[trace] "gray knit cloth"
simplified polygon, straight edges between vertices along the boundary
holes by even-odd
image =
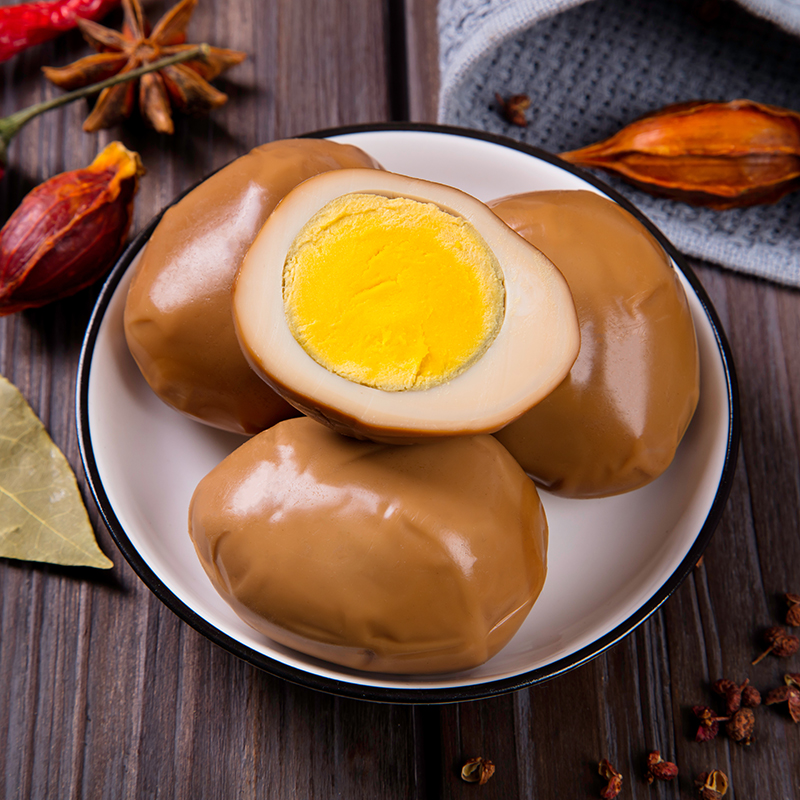
[[[558,154],[604,139],[638,117],[669,103],[700,99],[723,101],[744,98],[800,111],[800,0],[740,0],[740,4],[715,0],[439,0],[439,20],[441,84],[439,122],[499,133]],[[679,202],[655,198],[603,174],[602,178],[638,206],[683,253],[786,284],[800,286],[800,192],[795,192],[775,204],[723,211],[696,208]],[[497,111],[495,91],[504,96],[525,92],[532,100],[526,129],[508,124]]]

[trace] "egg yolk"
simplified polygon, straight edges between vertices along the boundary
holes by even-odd
[[[387,391],[426,389],[450,380],[469,367],[487,350],[499,331],[504,316],[505,292],[502,273],[497,259],[473,225],[431,203],[372,194],[348,194],[328,203],[302,228],[288,252],[283,271],[283,300],[287,323],[295,339],[314,360],[333,373],[357,383]]]

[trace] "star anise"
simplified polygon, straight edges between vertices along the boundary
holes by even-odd
[[[108,88],[101,93],[93,110],[83,125],[84,130],[91,132],[117,124],[130,115],[135,104],[137,84],[140,110],[147,123],[161,133],[174,133],[171,105],[184,113],[203,114],[227,102],[227,96],[207,82],[246,58],[246,53],[213,47],[205,59],[194,59],[144,75],[138,80]],[[185,29],[199,0],[181,0],[163,16],[151,31],[138,0],[122,0],[124,12],[124,25],[121,33],[88,20],[79,20],[78,25],[85,39],[98,52],[62,68],[43,67],[44,75],[59,87],[69,90],[85,86],[187,49]]]

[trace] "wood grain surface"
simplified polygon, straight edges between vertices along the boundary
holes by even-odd
[[[729,338],[738,370],[743,438],[728,506],[701,565],[648,621],[611,649],[577,670],[535,687],[488,700],[441,706],[399,706],[337,698],[286,683],[241,662],[184,624],[143,585],[117,551],[88,494],[77,448],[74,395],[79,349],[99,287],[41,309],[0,318],[0,372],[19,387],[75,469],[103,550],[116,561],[110,574],[1,559],[0,568],[0,798],[504,798],[599,798],[598,760],[608,757],[625,776],[622,798],[696,798],[693,779],[701,771],[720,768],[731,778],[730,799],[800,799],[800,729],[782,708],[758,708],[755,743],[745,748],[722,736],[706,744],[695,743],[692,705],[713,703],[710,683],[719,678],[748,679],[763,692],[780,684],[784,671],[800,671],[800,658],[768,658],[751,668],[764,629],[783,620],[783,591],[800,592],[800,292],[695,263]],[[133,234],[182,189],[259,143],[336,125],[406,119],[435,122],[436,96],[435,11],[433,1],[201,0],[189,29],[191,39],[247,51],[250,58],[217,82],[231,100],[207,120],[178,118],[174,137],[157,136],[135,118],[123,128],[88,136],[80,128],[88,106],[81,102],[33,121],[10,147],[8,172],[0,184],[0,223],[34,185],[55,173],[87,165],[102,146],[116,137],[140,153],[148,170],[137,199]],[[59,93],[40,76],[41,65],[63,65],[89,52],[79,34],[71,33],[0,65],[0,116]],[[649,786],[644,779],[646,754],[653,748],[680,765],[679,781]],[[468,785],[458,777],[462,762],[480,754],[496,763],[496,775],[484,786]],[[168,5],[156,1],[145,6],[153,21]]]

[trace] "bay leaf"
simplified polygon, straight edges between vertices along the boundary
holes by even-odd
[[[64,565],[110,568],[114,565],[99,548],[71,467],[18,389],[4,377],[0,375],[0,557],[46,562]]]

